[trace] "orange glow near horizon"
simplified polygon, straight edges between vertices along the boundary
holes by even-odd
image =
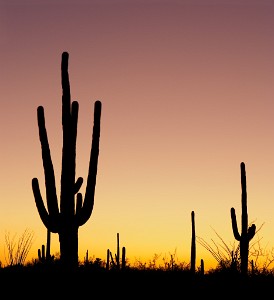
[[[46,241],[46,230],[39,217],[32,192],[31,181],[36,176],[39,180],[42,194],[45,195],[44,177],[36,114],[38,105],[44,106],[46,124],[58,191],[60,186],[62,143],[61,103],[61,55],[64,50],[69,52],[69,71],[72,99],[79,102],[76,175],[85,178],[81,191],[85,189],[92,134],[94,101],[101,100],[102,106],[100,150],[94,209],[89,221],[79,228],[79,259],[83,260],[88,249],[90,257],[106,258],[107,248],[116,253],[116,234],[120,233],[120,246],[126,246],[129,263],[149,261],[157,254],[161,263],[175,255],[179,262],[190,263],[191,231],[191,211],[195,212],[196,234],[212,245],[212,240],[221,243],[214,229],[232,250],[234,241],[229,208],[235,207],[239,229],[241,220],[241,197],[240,162],[246,162],[248,219],[260,228],[252,241],[270,253],[274,244],[274,100],[274,6],[269,0],[235,1],[222,0],[184,1],[149,1],[97,0],[43,1],[26,1],[24,5],[18,0],[0,4],[1,90],[0,134],[1,142],[0,261],[5,264],[5,237],[8,232],[19,237],[27,227],[35,234],[28,259],[37,258],[37,251]],[[204,247],[197,243],[197,268],[203,258],[206,270],[216,266],[216,261]],[[58,235],[52,234],[52,254],[59,252]]]

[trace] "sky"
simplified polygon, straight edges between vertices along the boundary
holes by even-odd
[[[69,73],[72,99],[79,102],[76,168],[76,175],[85,178],[81,192],[85,189],[92,134],[94,101],[100,100],[102,104],[100,148],[94,209],[88,222],[79,228],[79,260],[84,259],[87,249],[90,257],[106,259],[107,248],[116,254],[116,234],[120,234],[120,247],[126,247],[126,255],[131,265],[137,262],[151,262],[157,255],[159,263],[170,260],[172,254],[180,262],[190,263],[191,239],[191,211],[195,212],[196,235],[212,245],[223,245],[216,232],[231,250],[234,242],[230,214],[231,207],[235,208],[239,230],[241,230],[241,193],[240,162],[246,164],[248,217],[259,229],[252,241],[255,247],[263,249],[263,259],[267,260],[274,246],[274,7],[274,2],[266,0],[247,1],[209,0],[127,0],[72,0],[68,1],[0,0],[0,81],[1,95],[0,128],[1,151],[0,160],[0,261],[5,265],[7,256],[6,237],[19,238],[27,228],[34,236],[28,259],[37,258],[37,251],[46,241],[46,230],[37,211],[31,185],[32,178],[38,177],[43,197],[45,198],[44,175],[36,114],[38,105],[44,107],[47,132],[55,171],[57,190],[60,191],[62,140],[61,107],[61,57],[63,50],[69,53]],[[208,250],[197,242],[196,257],[198,266],[201,259],[205,261],[205,270],[216,266],[217,262]],[[52,234],[51,254],[59,253],[58,234]]]

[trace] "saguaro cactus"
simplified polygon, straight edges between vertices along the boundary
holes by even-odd
[[[120,267],[120,246],[119,233],[117,233],[117,252],[115,256],[116,258],[116,262],[117,268],[119,271]]]
[[[204,261],[205,260],[201,259],[200,272],[201,275],[204,275],[204,271],[205,273],[204,268]]]
[[[83,181],[82,176],[75,180],[76,170],[76,145],[78,114],[79,105],[77,101],[71,102],[69,77],[68,72],[68,62],[69,54],[63,51],[62,56],[61,66],[62,88],[63,92],[62,97],[62,116],[63,138],[61,179],[60,198],[59,208],[56,189],[55,176],[50,151],[45,124],[44,110],[43,106],[39,106],[37,110],[38,123],[41,146],[45,180],[46,192],[47,210],[41,194],[37,177],[32,179],[32,187],[36,205],[41,219],[46,228],[50,231],[59,235],[60,249],[60,258],[62,265],[68,268],[73,268],[78,266],[78,231],[79,227],[86,223],[90,217],[93,211],[99,150],[100,130],[101,108],[101,101],[96,101],[94,105],[94,119],[91,149],[87,181],[84,199],[79,191]]]
[[[196,264],[196,241],[195,224],[195,212],[193,211],[192,210],[191,215],[192,230],[191,247],[191,267],[190,265],[191,273],[194,274],[195,274]]]
[[[51,233],[49,229],[47,229],[47,236],[46,251],[46,255],[45,252],[45,247],[44,243],[41,248],[42,249],[38,249],[38,258],[40,262],[50,262],[54,257],[55,256],[51,256],[50,252],[51,242]]]
[[[45,250],[45,245],[43,244],[40,250],[40,247],[38,250],[38,258],[39,262],[44,263],[46,261]]]
[[[108,248],[107,251],[107,258],[106,269],[109,269],[110,267],[110,258],[111,260],[112,267],[118,270],[122,269],[123,271],[126,267],[126,247],[122,247],[122,262],[120,262],[120,244],[119,233],[117,233],[117,252],[115,255],[115,261],[111,251]]]
[[[241,176],[242,198],[242,210],[241,235],[238,230],[236,217],[235,210],[232,206],[231,211],[231,216],[233,233],[236,240],[240,242],[240,259],[241,265],[240,263],[241,274],[247,275],[248,269],[249,242],[253,238],[255,234],[256,228],[255,224],[252,224],[249,228],[248,225],[247,200],[246,176],[245,165],[242,161],[240,165],[241,172]]]

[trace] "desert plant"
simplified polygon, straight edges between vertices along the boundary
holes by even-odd
[[[88,251],[87,249],[86,254],[84,260],[84,264],[89,264],[89,256]]]
[[[256,240],[253,239],[249,246],[249,257],[251,258],[250,262],[251,270],[251,274],[258,273],[265,273],[269,271],[270,269],[274,270],[273,268],[274,260],[274,247],[273,247],[269,249],[268,247],[268,243],[265,245],[262,244],[262,238],[258,236]],[[259,230],[257,230],[256,232],[256,236],[257,234]]]
[[[115,256],[116,262],[116,266],[119,271],[120,268],[120,244],[119,237],[119,233],[117,233],[117,252]]]
[[[51,233],[49,229],[47,229],[47,237],[46,248],[44,244],[42,245],[41,249],[38,249],[38,258],[39,262],[45,263],[49,263],[49,262],[53,261],[54,257],[54,255],[51,255],[50,252],[51,237]]]
[[[197,242],[210,252],[213,257],[218,263],[217,269],[220,270],[240,271],[240,246],[239,242],[235,240],[231,243],[226,242],[217,232],[217,231],[212,228],[212,229],[220,241],[218,242],[211,238],[212,245],[204,239],[202,237],[196,236]],[[253,260],[254,267],[259,271],[259,261],[263,260],[263,269],[270,266],[274,261],[274,252],[273,248],[270,253],[267,249],[262,247],[261,242],[261,238],[258,237],[258,239],[250,243],[249,248],[249,257],[251,261]],[[264,224],[261,224],[256,231],[256,235],[261,230]]]
[[[126,248],[124,247],[122,247],[122,262],[120,262],[120,242],[119,233],[117,233],[117,252],[115,255],[115,260],[114,258],[111,251],[108,248],[107,251],[107,259],[106,268],[109,269],[110,265],[110,259],[112,267],[118,270],[122,267],[122,270],[124,270],[126,266]]]
[[[107,249],[107,256],[106,265],[106,269],[109,270],[110,266],[110,251],[111,250]]]
[[[191,240],[191,258],[190,269],[192,274],[195,274],[196,264],[196,241],[195,224],[195,214],[193,210],[191,213],[192,235]]]
[[[200,270],[200,274],[203,275],[204,275],[204,261],[205,260],[201,259]]]
[[[166,254],[164,255],[162,259],[163,261],[163,265],[162,267],[160,263],[158,266],[158,269],[169,271],[190,270],[190,263],[182,262],[180,262],[177,254],[177,250],[176,247],[173,253],[170,253],[169,251],[169,257],[171,258],[167,258]],[[153,256],[156,257],[156,256],[157,255]]]
[[[126,266],[126,249],[123,245],[122,250],[122,265],[121,266],[122,270],[125,270]]]
[[[247,201],[246,175],[245,165],[242,161],[240,165],[241,173],[242,198],[241,205],[242,203],[241,233],[239,233],[237,223],[235,210],[232,206],[231,211],[231,217],[233,233],[236,240],[239,241],[240,253],[240,270],[243,275],[247,275],[248,271],[249,244],[250,240],[254,237],[256,230],[255,224],[252,224],[249,228],[248,224]]]
[[[6,232],[5,235],[5,243],[8,254],[4,256],[8,267],[15,266],[23,266],[25,262],[30,250],[33,243],[34,233],[30,230],[27,227],[18,239],[16,242],[16,233],[11,239],[10,234],[10,232]]]
[[[225,242],[223,238],[213,229],[220,242],[216,242],[215,240],[211,239],[213,246],[202,238],[203,237],[196,236],[197,242],[201,245],[207,250],[208,250],[217,262],[218,264],[218,268],[227,269],[237,269],[240,263],[239,260],[239,243],[234,241],[234,242],[229,245],[227,242]]]
[[[45,249],[45,245],[43,244],[41,248],[42,249],[38,248],[38,258],[39,262],[44,263],[46,260]]]
[[[60,207],[59,209],[56,187],[54,170],[52,161],[50,151],[45,124],[44,110],[43,106],[39,106],[37,110],[38,123],[41,146],[45,180],[46,192],[47,210],[41,194],[37,177],[32,179],[32,188],[38,212],[43,223],[48,230],[59,235],[60,249],[60,261],[63,266],[70,269],[78,266],[78,229],[87,222],[91,215],[93,210],[99,151],[101,107],[101,101],[96,101],[94,105],[94,121],[88,174],[84,202],[81,193],[78,193],[83,182],[82,176],[75,180],[76,170],[76,145],[78,114],[78,110],[79,106],[77,101],[71,102],[69,77],[68,70],[68,62],[69,54],[63,51],[62,56],[61,66],[62,88],[63,92],[62,99],[62,116],[63,136],[62,161],[60,199]]]

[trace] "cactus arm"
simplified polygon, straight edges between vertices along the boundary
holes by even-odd
[[[58,231],[56,226],[57,220],[54,222],[54,219],[50,217],[45,207],[41,194],[39,186],[39,183],[37,178],[33,178],[32,181],[32,187],[36,205],[38,212],[43,223],[45,227],[49,229],[52,232],[57,233],[57,231]]]
[[[236,217],[235,210],[234,208],[231,208],[231,215],[232,227],[234,236],[237,241],[240,241],[241,237],[238,230]]]
[[[36,205],[38,211],[42,221],[44,223],[45,227],[48,227],[49,220],[49,216],[44,204],[41,194],[39,186],[39,183],[37,178],[33,178],[32,181],[32,187]]]
[[[48,210],[49,214],[55,216],[59,213],[58,207],[58,203],[56,191],[55,178],[54,170],[51,158],[50,150],[48,141],[46,128],[45,125],[44,110],[42,106],[39,106],[37,110],[37,115],[39,131],[39,135],[41,146],[42,152],[42,156],[46,186],[46,195]]]
[[[109,254],[111,258],[112,267],[113,266],[115,266],[115,264],[113,256],[111,251],[110,250]]]
[[[74,188],[74,194],[77,194],[81,187],[83,182],[83,178],[81,177],[79,177],[75,183]]]
[[[38,260],[41,262],[43,262],[44,259],[43,254],[43,246],[45,245],[42,245],[42,252],[40,248],[38,250]]]
[[[97,170],[99,151],[100,129],[101,109],[102,105],[100,101],[96,101],[94,105],[94,120],[92,140],[92,144],[90,156],[89,168],[87,182],[85,195],[82,209],[78,213],[77,218],[78,226],[85,224],[91,215],[93,209],[94,203],[94,197],[96,181]]]
[[[256,232],[256,225],[254,224],[252,224],[251,227],[248,228],[248,233],[247,234],[249,242],[254,236]]]

